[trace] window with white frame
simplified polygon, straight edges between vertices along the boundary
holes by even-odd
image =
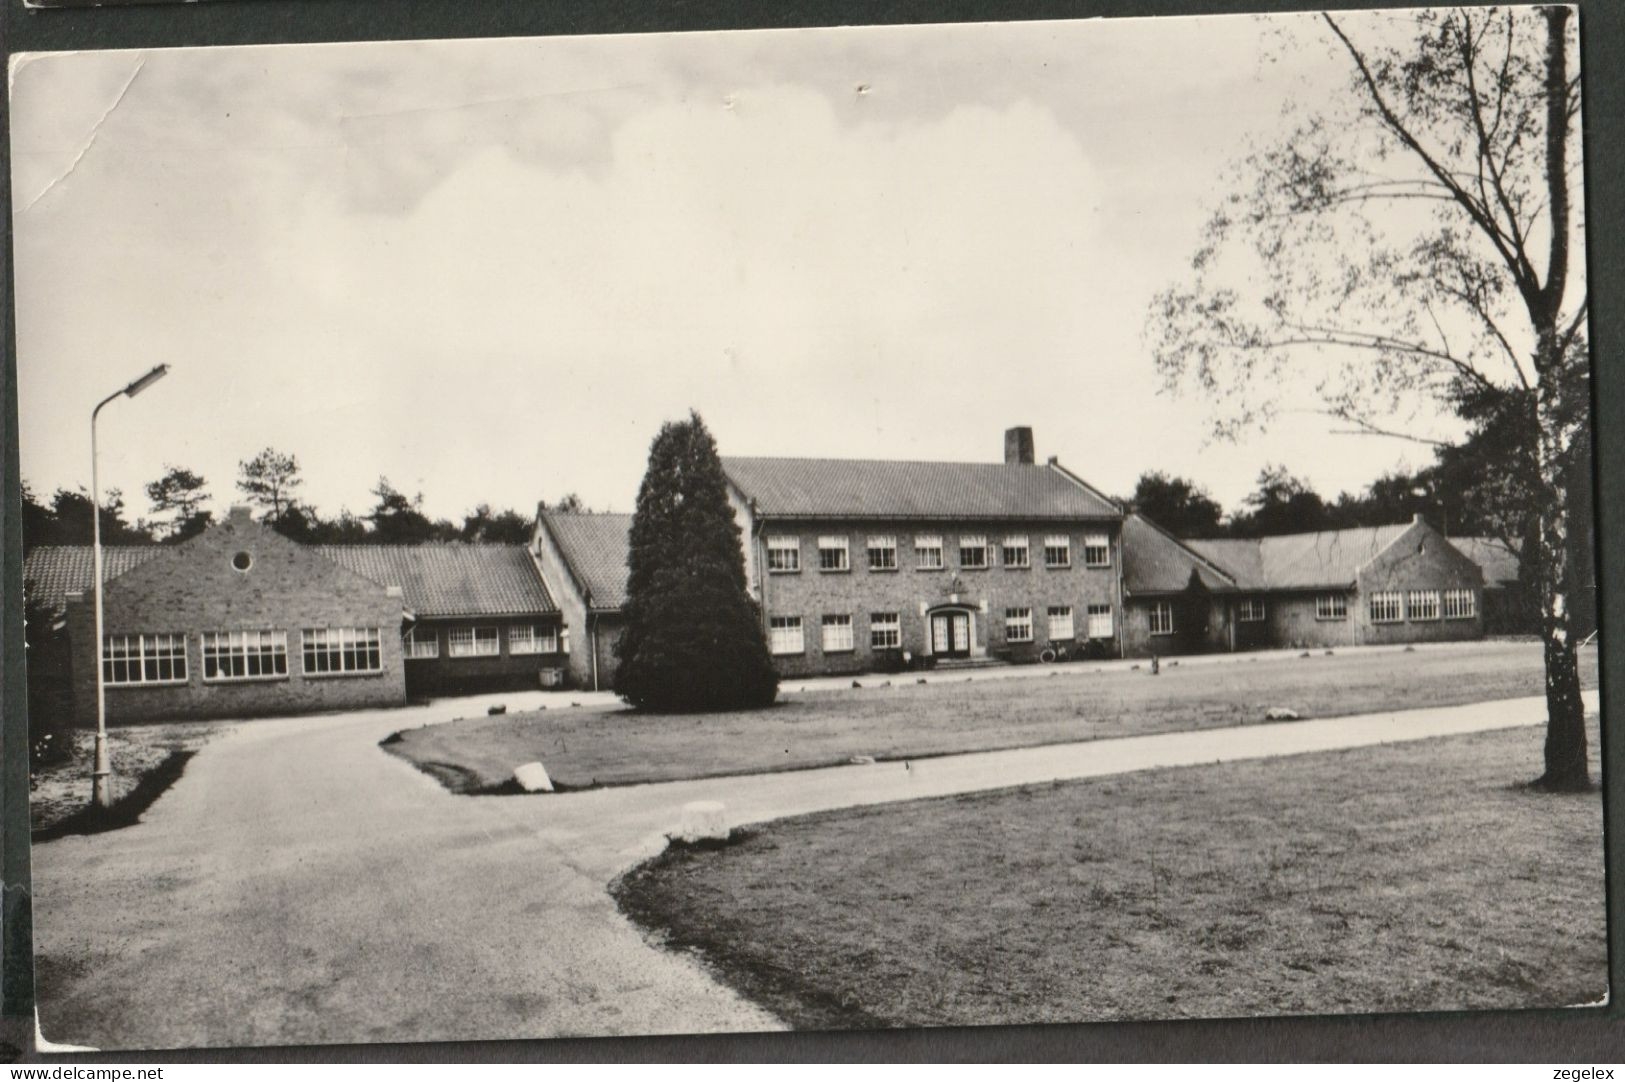
[[[961,567],[967,569],[981,569],[989,566],[989,553],[986,535],[961,535],[959,543],[959,559]]]
[[[1083,541],[1084,548],[1085,566],[1094,568],[1110,566],[1110,540],[1109,535],[1102,533],[1091,533],[1085,535]]]
[[[288,675],[287,635],[283,630],[256,630],[252,631],[207,632],[200,634],[203,675],[204,681],[228,681],[284,678]]]
[[[528,625],[508,627],[508,649],[510,655],[550,654],[559,652],[559,644],[557,630],[552,627],[540,627]]]
[[[500,655],[500,643],[498,629],[494,627],[455,627],[448,629],[447,636],[448,656],[455,658],[490,656]]]
[[[916,565],[921,570],[939,570],[944,568],[943,539],[936,535],[918,535],[915,540]]]
[[[1108,604],[1088,604],[1087,609],[1087,634],[1089,639],[1110,639],[1114,633],[1112,606]]]
[[[800,546],[798,537],[780,535],[767,537],[767,564],[769,573],[791,573],[800,571]]]
[[[870,619],[871,649],[896,649],[901,647],[901,636],[900,615],[894,611],[885,613],[872,613]]]
[[[1044,549],[1045,567],[1058,568],[1070,567],[1071,562],[1071,548],[1070,537],[1066,535],[1048,535],[1045,540]]]
[[[828,653],[850,652],[854,650],[853,620],[850,614],[824,614],[821,623],[821,642],[823,652]]]
[[[348,628],[307,628],[302,631],[303,668],[306,675],[342,675],[378,672],[382,670],[381,636],[378,628]]]
[[[103,679],[105,684],[121,686],[151,684],[186,683],[187,677],[186,635],[164,633],[157,634],[106,635],[103,644]]]
[[[805,648],[802,617],[796,616],[772,616],[769,622],[769,640],[771,652],[776,655],[800,654],[805,652]]]
[[[1066,641],[1074,639],[1075,635],[1074,629],[1073,610],[1071,606],[1055,606],[1047,608],[1048,626],[1048,638],[1053,641]]]
[[[849,539],[845,536],[828,535],[818,538],[819,565],[821,571],[836,571],[843,572],[850,570],[849,555]]]
[[[869,537],[867,545],[868,566],[871,571],[893,571],[898,569],[898,558],[896,537],[889,535],[875,535]]]
[[[1259,622],[1265,620],[1266,616],[1265,603],[1263,599],[1249,598],[1242,601],[1238,607],[1238,622]]]
[[[1410,590],[1407,596],[1407,617],[1413,621],[1435,621],[1440,619],[1440,592],[1436,590]]]
[[[1033,628],[1032,609],[1027,607],[1005,609],[1006,642],[1033,642]]]
[[[1174,633],[1174,615],[1172,602],[1158,601],[1151,605],[1149,613],[1149,626],[1151,635],[1170,635]]]
[[[1323,621],[1344,620],[1347,616],[1347,600],[1344,594],[1321,594],[1316,597],[1316,618]]]
[[[1399,591],[1379,591],[1371,594],[1369,600],[1369,615],[1372,623],[1390,623],[1403,620],[1402,595]]]
[[[1001,555],[1003,567],[1012,568],[1026,568],[1030,566],[1030,539],[1024,535],[1011,535],[1004,538]]]
[[[433,628],[415,627],[406,632],[403,640],[405,657],[416,659],[432,659],[439,657],[439,641],[437,633]]]
[[[1462,619],[1471,618],[1476,615],[1476,592],[1471,589],[1451,589],[1443,592],[1443,616],[1447,619]]]

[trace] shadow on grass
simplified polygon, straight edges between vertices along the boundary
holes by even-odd
[[[180,778],[188,761],[196,752],[192,749],[172,750],[165,759],[141,777],[133,788],[107,808],[91,805],[31,834],[35,843],[51,841],[65,836],[97,834],[134,825],[149,807]]]

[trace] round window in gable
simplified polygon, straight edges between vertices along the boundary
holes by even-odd
[[[239,551],[232,558],[232,565],[238,572],[246,572],[252,566],[253,560],[251,554],[246,551]]]

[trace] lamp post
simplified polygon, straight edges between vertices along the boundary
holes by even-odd
[[[97,726],[94,754],[93,779],[93,804],[106,809],[112,802],[110,780],[111,770],[106,731],[105,704],[103,613],[103,557],[100,539],[100,492],[99,487],[96,422],[101,409],[121,396],[133,397],[166,375],[170,367],[162,363],[123,388],[99,402],[93,410],[91,419],[93,559],[95,643],[95,667]]]

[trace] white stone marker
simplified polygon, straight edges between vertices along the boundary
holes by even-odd
[[[554,792],[554,785],[540,760],[516,767],[513,773],[514,780],[525,792]]]
[[[730,834],[726,821],[724,803],[717,801],[694,801],[683,805],[678,837],[685,842],[693,842],[701,840],[726,840]]]

